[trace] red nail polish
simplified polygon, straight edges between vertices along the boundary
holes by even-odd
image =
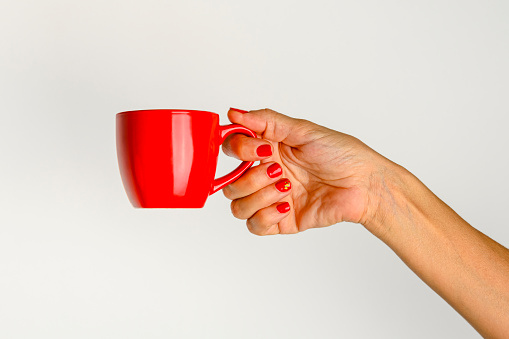
[[[285,178],[279,181],[275,184],[275,187],[281,192],[286,192],[291,189],[291,184],[290,180]]]
[[[235,108],[230,107],[232,108],[229,109],[245,114],[246,113],[248,113],[248,111],[243,110]]]
[[[272,150],[271,145],[267,144],[266,144],[258,147],[256,151],[257,155],[261,157],[268,157],[272,155]]]
[[[270,178],[274,178],[281,175],[282,174],[282,170],[281,166],[277,163],[274,163],[267,168],[267,174]]]
[[[290,206],[288,202],[284,202],[276,206],[277,210],[281,213],[285,213],[289,211],[290,210]]]

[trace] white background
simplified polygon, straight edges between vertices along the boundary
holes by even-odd
[[[2,0],[0,12],[0,338],[475,338],[479,336],[460,316],[423,283],[387,247],[358,224],[343,224],[290,236],[257,237],[248,233],[243,222],[231,217],[228,200],[219,193],[211,196],[202,210],[139,210],[131,208],[120,181],[115,153],[114,114],[124,110],[151,108],[184,108],[217,111],[225,125],[227,108],[255,109],[269,107],[291,116],[304,118],[356,136],[381,153],[409,169],[475,227],[508,247],[508,181],[509,6],[507,1],[248,1],[230,0],[143,1],[109,0],[68,1]],[[234,167],[237,162],[221,154],[218,172],[222,175]]]

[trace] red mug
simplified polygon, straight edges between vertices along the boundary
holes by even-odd
[[[240,133],[256,138],[256,133],[243,126],[235,124],[219,126],[219,115],[211,112],[191,110],[162,109],[121,112],[116,115],[116,141],[118,162],[124,187],[132,206],[142,208],[200,208],[204,206],[207,197],[239,178],[254,162],[243,161],[233,172],[214,180],[216,170],[219,148],[227,136],[233,133]]]

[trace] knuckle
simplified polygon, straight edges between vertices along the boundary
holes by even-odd
[[[231,211],[233,216],[238,219],[243,219],[241,210],[239,206],[238,200],[233,200],[230,206],[231,207]]]
[[[250,218],[246,220],[246,224],[248,231],[254,234],[256,234],[255,232],[255,228],[252,221],[252,218]]]
[[[266,108],[262,110],[263,115],[265,116],[267,120],[274,121],[275,117],[279,114],[277,112],[271,109],[267,108]]]
[[[231,185],[226,185],[222,190],[225,197],[230,200],[233,200],[234,196],[234,193],[231,187]]]
[[[246,138],[245,136],[238,134],[234,134],[229,136],[228,136],[222,146],[223,152],[227,155],[241,160],[245,147],[244,138]]]
[[[236,156],[238,158],[242,158],[242,156],[244,148],[244,144],[242,143],[242,139],[240,135],[234,135],[232,141],[230,145],[232,154]]]
[[[261,232],[260,233],[260,228],[255,226],[255,225],[252,220],[252,218],[248,219],[247,218],[246,224],[249,231],[251,233],[258,236],[261,236],[266,235]]]
[[[231,137],[233,136],[228,136],[225,140],[221,146],[222,149],[225,154],[230,156],[232,155],[231,142]]]

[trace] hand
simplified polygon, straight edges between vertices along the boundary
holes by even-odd
[[[296,233],[307,229],[327,226],[346,221],[364,224],[375,214],[378,203],[375,191],[376,179],[382,167],[382,157],[356,138],[324,127],[305,120],[295,119],[268,109],[252,111],[245,113],[230,109],[228,116],[231,121],[245,126],[256,132],[262,138],[256,139],[237,134],[230,136],[223,145],[223,151],[228,155],[247,161],[260,161],[260,165],[251,167],[239,180],[223,188],[224,195],[232,201],[231,206],[233,215],[240,219],[247,219],[248,229],[253,233],[259,235]]]
[[[241,178],[223,189],[225,196],[232,199],[232,212],[237,218],[246,219],[249,230],[258,235],[299,232],[309,228],[328,226],[342,221],[359,222],[386,244],[420,277],[452,306],[485,337],[506,339],[509,328],[509,250],[472,227],[436,196],[421,182],[404,168],[387,160],[353,137],[303,120],[294,119],[270,110],[264,109],[243,114],[231,109],[228,114],[231,121],[246,126],[260,135],[259,140],[238,134],[233,135],[223,143],[225,153],[243,160],[261,160],[261,164],[248,170]],[[285,187],[281,193],[276,187]],[[285,185],[287,178],[292,186]]]

